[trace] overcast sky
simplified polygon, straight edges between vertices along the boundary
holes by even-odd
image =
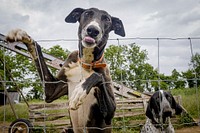
[[[77,32],[78,24],[69,24],[65,23],[64,18],[76,7],[88,8],[94,7],[105,10],[113,16],[120,18],[123,22],[125,29],[127,38],[134,38],[138,37],[142,38],[151,37],[155,38],[160,37],[178,38],[200,37],[200,0],[31,0],[0,0],[0,33],[7,34],[8,31],[12,29],[20,28],[28,32],[35,40],[68,39],[77,39]],[[180,72],[186,70],[190,67],[188,66],[191,57],[189,39],[171,40],[164,39],[159,41],[160,49],[160,72],[169,75],[174,68]],[[156,68],[158,67],[158,41],[156,40],[133,39],[131,40],[120,41],[119,44],[137,43],[142,49],[147,49],[149,58],[148,62]],[[55,44],[59,44],[65,49],[73,50],[77,48],[77,42],[71,41],[54,41],[52,42],[39,42],[43,47],[48,48]],[[194,53],[196,52],[200,53],[200,39],[194,39],[192,41]],[[110,38],[115,39],[120,37],[111,32]],[[108,44],[118,44],[118,41],[109,41]]]

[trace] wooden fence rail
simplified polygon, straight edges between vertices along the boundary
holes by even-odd
[[[45,126],[43,125],[49,126],[47,125],[61,127],[70,126],[70,123],[68,109],[68,102],[64,103],[54,103],[46,104],[48,103],[40,104],[31,104],[29,108],[29,119],[33,124],[35,126]],[[134,120],[130,123],[139,124],[144,123],[145,119],[144,115],[145,113],[147,103],[149,99],[149,97],[144,97],[146,98],[140,98],[124,99],[126,98],[118,99],[116,100],[117,106],[115,114],[115,117],[116,119],[121,118],[125,118],[143,115],[144,119],[139,121],[140,120]],[[178,103],[181,103],[181,98],[180,96],[176,96],[175,98]]]
[[[56,126],[66,125],[70,125],[68,109],[68,102],[64,103],[60,103],[56,104],[52,103],[48,104],[47,103],[41,104],[31,104],[29,108],[29,119],[33,124],[34,125],[48,125],[48,124]],[[115,116],[115,118],[126,117],[135,116],[139,115],[144,114],[144,100],[148,100],[146,99],[139,98],[136,98],[132,99],[121,99],[116,100],[117,106]]]

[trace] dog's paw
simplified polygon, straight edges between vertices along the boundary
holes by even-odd
[[[26,44],[32,44],[33,41],[29,35],[24,31],[20,29],[14,29],[16,30],[12,30],[9,32],[8,33],[6,37],[6,40],[10,42],[14,42],[18,41]]]
[[[72,93],[72,94],[69,100],[69,109],[72,110],[77,110],[82,103],[83,103],[85,98],[86,98],[87,95],[86,90],[83,89],[82,84],[84,82],[81,82],[81,83],[77,85]]]

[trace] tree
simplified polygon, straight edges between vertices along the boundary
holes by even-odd
[[[189,68],[186,72],[182,72],[183,77],[187,79],[187,81],[189,88],[195,87],[195,83],[196,84],[198,88],[200,85],[200,80],[196,80],[199,79],[200,79],[200,54],[198,53],[196,53],[191,59],[190,64],[189,62],[190,70]]]
[[[192,57],[191,62],[190,66],[191,65],[193,65],[194,70],[194,74],[196,74],[196,78],[199,79],[200,79],[200,54],[198,53],[197,53]],[[197,80],[197,86],[200,86],[200,80]]]
[[[115,81],[119,81],[126,85],[127,86],[139,91],[143,91],[145,88],[149,90],[151,89],[151,85],[149,84],[148,79],[155,79],[157,75],[157,73],[153,68],[151,65],[146,62],[148,60],[147,55],[147,51],[145,50],[140,50],[140,47],[135,44],[131,44],[127,45],[122,45],[118,46],[112,45],[107,48],[105,52],[105,57],[110,67],[112,78]]]
[[[6,81],[12,81],[10,82],[6,82],[6,89],[15,90],[16,90],[16,86],[12,83],[13,80],[17,82],[18,82],[18,87],[22,89],[28,87],[30,82],[30,78],[26,75],[32,75],[33,73],[29,71],[29,69],[33,69],[32,64],[31,66],[31,61],[27,58],[21,55],[19,55],[15,53],[5,49],[1,49],[0,52],[0,76],[4,78],[5,78]],[[2,87],[1,89],[3,89]]]
[[[39,83],[41,82],[40,80],[34,64],[31,60],[24,56],[10,51],[2,48],[1,50],[0,48],[0,76],[4,79],[5,76],[6,80],[7,81],[11,81],[11,82],[6,82],[6,89],[9,89],[16,90],[16,87],[12,82],[12,77],[17,83],[17,84],[21,90],[29,88],[31,88],[31,89],[28,94],[29,96],[27,97],[36,98],[42,98],[43,96],[44,90],[43,92],[42,84]],[[45,50],[43,47],[43,51],[47,51],[45,52],[64,60],[67,56],[68,56],[69,52],[68,50],[64,50],[58,45],[57,45]],[[50,68],[52,72],[56,73],[56,70],[52,68]],[[0,83],[0,89],[2,90],[3,88],[2,83]]]
[[[70,51],[66,49],[65,51],[60,45],[56,45],[48,49],[44,49],[43,47],[43,51],[48,54],[58,58],[62,60],[65,60],[69,54],[70,52]]]
[[[65,51],[60,45],[56,45],[52,47],[51,47],[48,49],[42,48],[42,50],[43,52],[53,56],[62,60],[65,60],[68,56],[70,53],[70,51],[66,49]],[[50,67],[51,72],[55,75],[57,73],[57,69]]]
[[[173,88],[177,88],[175,89],[180,88],[185,88],[186,83],[183,79],[181,74],[175,69],[172,71],[171,80],[174,80],[172,82],[173,84]]]

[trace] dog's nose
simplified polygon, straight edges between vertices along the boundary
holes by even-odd
[[[167,111],[163,112],[164,116],[169,117],[173,116],[172,115],[172,112],[170,111]]]
[[[167,106],[167,108],[166,106],[163,110],[163,115],[167,117],[171,117],[172,115],[172,109],[171,108]]]
[[[94,26],[89,26],[87,29],[87,33],[90,37],[94,38],[98,36],[99,34],[99,30]]]

